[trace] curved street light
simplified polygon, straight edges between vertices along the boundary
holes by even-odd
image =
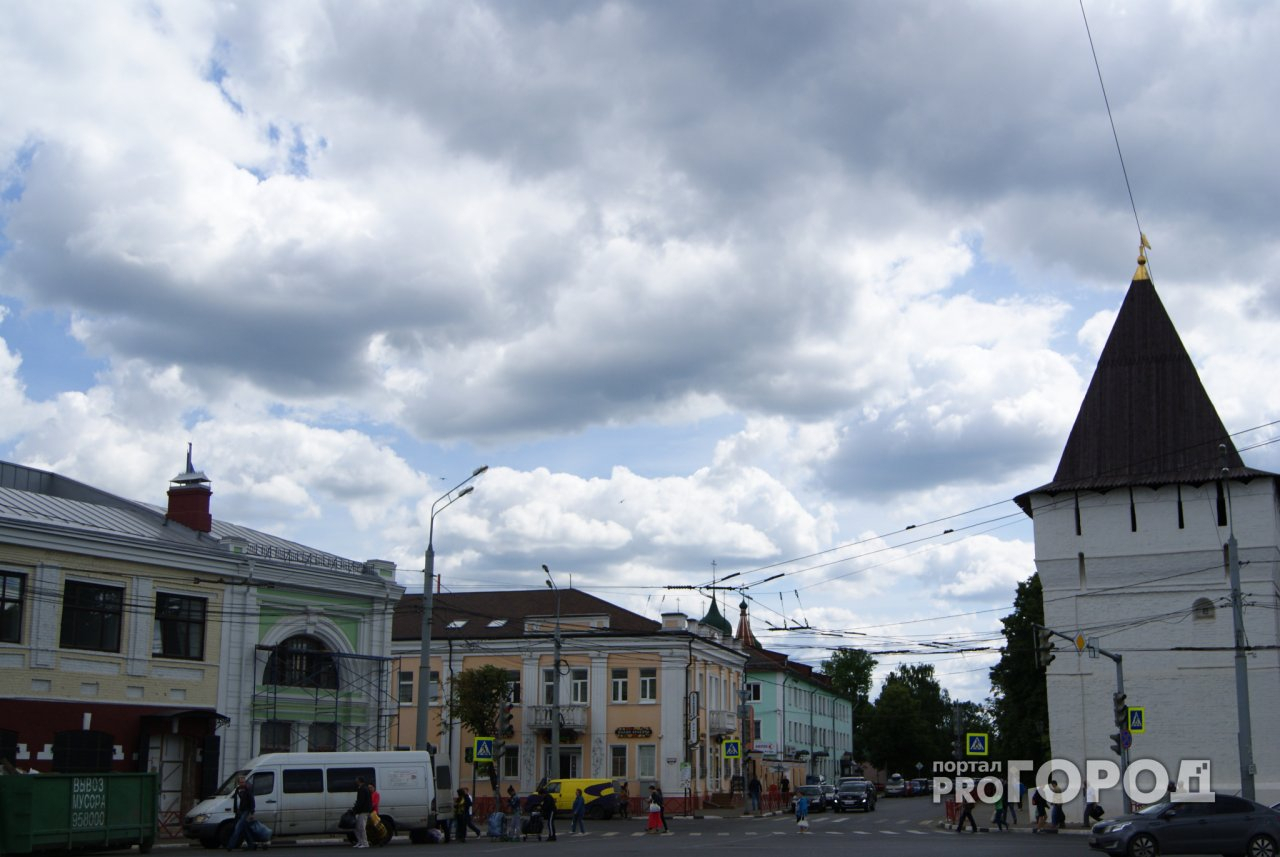
[[[433,502],[429,519],[429,535],[424,564],[424,589],[422,599],[422,615],[419,678],[418,685],[419,693],[415,739],[415,749],[426,751],[429,705],[431,622],[435,551],[433,543],[435,518],[438,514],[458,500],[474,491],[474,486],[466,485],[489,468],[485,465],[474,470],[469,476]]]

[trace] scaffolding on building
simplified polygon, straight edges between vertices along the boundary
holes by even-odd
[[[264,724],[273,723],[290,726],[288,746],[272,747],[264,740],[259,752],[272,750],[357,751],[389,750],[400,706],[393,692],[392,671],[396,660],[391,657],[298,649],[287,642],[281,645],[256,645],[254,674],[262,683],[255,682],[252,704],[254,732],[261,735]],[[312,732],[305,738],[291,729],[306,725]]]

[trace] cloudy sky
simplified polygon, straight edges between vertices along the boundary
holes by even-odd
[[[32,2],[7,2],[0,27],[0,456],[157,504],[193,442],[196,464],[213,478],[215,515],[351,557],[395,560],[403,583],[418,588],[432,501],[486,463],[474,493],[436,517],[437,568],[445,590],[542,586],[540,571],[651,616],[676,608],[701,616],[710,602],[690,584],[747,584],[755,630],[768,646],[816,661],[833,645],[860,645],[877,652],[989,646],[1017,582],[1033,572],[1029,524],[1009,498],[1049,480],[1133,269],[1141,220],[1156,284],[1227,426],[1247,449],[1280,414],[1280,387],[1257,385],[1280,361],[1280,174],[1274,46],[1280,41],[1280,5],[1246,2],[1085,2],[1138,212],[1131,206],[1078,2],[384,2]],[[883,666],[928,660],[958,698],[985,698],[989,654],[880,655]],[[1280,470],[1273,446],[1244,453],[1251,466]]]

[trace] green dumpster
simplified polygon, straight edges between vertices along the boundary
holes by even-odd
[[[157,836],[157,779],[154,773],[105,773],[101,774],[52,774],[0,776],[0,855],[25,854],[48,851],[117,849],[137,845],[143,854],[150,850]]]

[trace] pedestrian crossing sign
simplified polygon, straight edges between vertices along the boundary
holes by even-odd
[[[494,737],[476,737],[474,741],[473,758],[475,762],[489,762],[493,761],[493,749]]]
[[[741,742],[736,739],[729,739],[722,742],[722,754],[724,759],[737,759],[741,757]]]
[[[976,732],[966,733],[966,756],[987,756],[989,753],[989,733]]]
[[[1132,733],[1141,733],[1145,732],[1145,707],[1140,707],[1130,706],[1128,709],[1128,718],[1129,722],[1128,731]]]

